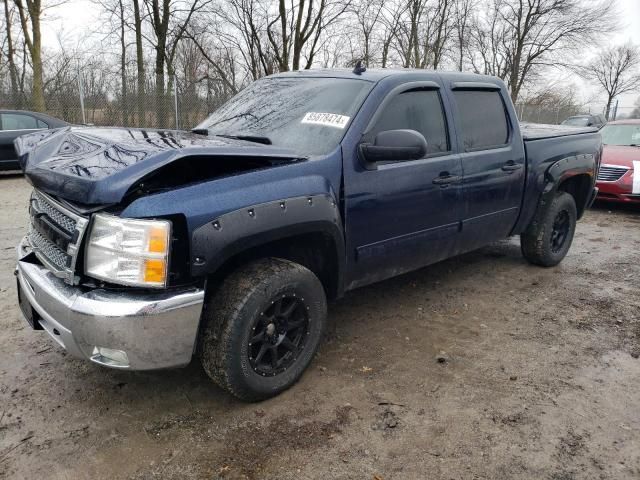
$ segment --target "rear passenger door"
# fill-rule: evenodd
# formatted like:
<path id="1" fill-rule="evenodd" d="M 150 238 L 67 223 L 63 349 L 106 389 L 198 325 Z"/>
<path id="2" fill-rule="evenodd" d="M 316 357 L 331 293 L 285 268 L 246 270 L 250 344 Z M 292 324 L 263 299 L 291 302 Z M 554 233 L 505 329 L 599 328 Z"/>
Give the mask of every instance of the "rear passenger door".
<path id="1" fill-rule="evenodd" d="M 519 136 L 515 138 L 515 132 L 519 131 L 510 121 L 503 92 L 498 85 L 462 82 L 454 84 L 451 93 L 456 109 L 456 124 L 463 171 L 462 206 L 462 231 L 458 252 L 471 250 L 508 236 L 519 215 L 525 178 L 525 159 L 522 143 Z"/>

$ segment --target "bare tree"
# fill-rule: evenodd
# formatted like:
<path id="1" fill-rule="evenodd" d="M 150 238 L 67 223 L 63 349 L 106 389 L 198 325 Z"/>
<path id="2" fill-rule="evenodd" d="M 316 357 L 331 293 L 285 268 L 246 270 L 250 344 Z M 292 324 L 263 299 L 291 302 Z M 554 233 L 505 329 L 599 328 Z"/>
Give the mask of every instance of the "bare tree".
<path id="1" fill-rule="evenodd" d="M 607 95 L 606 117 L 609 118 L 612 101 L 617 96 L 631 91 L 640 87 L 640 48 L 631 44 L 625 44 L 623 45 L 607 48 L 600 52 L 596 58 L 587 66 L 581 69 L 585 78 L 597 83 Z"/>
<path id="2" fill-rule="evenodd" d="M 381 67 L 385 68 L 389 66 L 392 46 L 396 39 L 400 31 L 401 23 L 403 17 L 408 7 L 408 3 L 403 0 L 394 2 L 384 2 L 384 6 L 381 23 L 382 27 L 380 34 Z"/>
<path id="3" fill-rule="evenodd" d="M 561 63 L 567 55 L 591 43 L 605 32 L 615 29 L 613 0 L 493 0 L 476 24 L 474 36 L 478 42 L 475 48 L 474 56 L 481 58 L 481 72 L 497 75 L 507 81 L 512 99 L 515 103 L 524 85 L 540 68 Z M 477 58 L 472 63 L 477 67 Z"/>
<path id="4" fill-rule="evenodd" d="M 133 27 L 135 34 L 136 56 L 137 80 L 137 88 L 136 97 L 137 101 L 138 121 L 143 122 L 145 118 L 145 70 L 143 44 L 142 29 L 142 19 L 140 5 L 140 0 L 132 0 L 134 15 L 134 23 Z"/>
<path id="5" fill-rule="evenodd" d="M 185 35 L 186 30 L 194 14 L 209 4 L 212 0 L 144 0 L 149 13 L 150 26 L 153 32 L 153 47 L 155 51 L 155 65 L 156 113 L 159 125 L 166 122 L 165 73 L 169 74 L 170 83 L 173 82 L 172 76 L 173 70 L 172 64 L 178 44 Z"/>
<path id="6" fill-rule="evenodd" d="M 219 15 L 222 20 L 221 24 L 215 24 L 215 34 L 223 42 L 231 46 L 235 49 L 245 66 L 252 80 L 271 74 L 278 71 L 277 62 L 267 35 L 268 21 L 268 13 L 262 5 L 253 0 L 228 0 L 228 9 L 219 9 Z M 234 30 L 229 32 L 225 25 L 231 26 Z"/>
<path id="7" fill-rule="evenodd" d="M 106 44 L 111 39 L 117 39 L 119 51 L 117 55 L 119 59 L 120 89 L 120 110 L 121 115 L 118 120 L 123 126 L 129 126 L 129 96 L 127 66 L 127 48 L 128 44 L 127 35 L 128 32 L 127 19 L 130 13 L 124 0 L 96 0 L 106 15 L 104 24 L 106 28 L 104 32 Z"/>
<path id="8" fill-rule="evenodd" d="M 14 0 L 18 10 L 23 36 L 30 55 L 33 73 L 31 107 L 37 111 L 45 111 L 45 106 L 43 84 L 42 40 L 41 33 L 41 19 L 44 9 L 41 0 Z"/>
<path id="9" fill-rule="evenodd" d="M 12 101 L 20 104 L 19 94 L 18 71 L 16 64 L 16 55 L 12 30 L 12 21 L 13 13 L 9 6 L 9 0 L 4 0 L 5 25 L 6 41 L 6 52 L 9 74 Z"/>
<path id="10" fill-rule="evenodd" d="M 280 71 L 299 70 L 303 54 L 306 50 L 305 70 L 311 68 L 316 54 L 323 31 L 338 20 L 349 8 L 351 0 L 299 0 L 288 5 L 286 0 L 278 0 L 278 14 L 267 24 L 267 35 L 275 56 Z"/>
<path id="11" fill-rule="evenodd" d="M 457 51 L 456 58 L 456 66 L 459 71 L 462 71 L 464 66 L 464 61 L 469 45 L 469 31 L 471 27 L 472 15 L 472 10 L 476 7 L 475 0 L 455 0 L 453 8 L 454 10 L 454 26 L 456 37 L 456 47 Z"/>
<path id="12" fill-rule="evenodd" d="M 453 0 L 408 0 L 405 5 L 400 4 L 399 7 L 403 9 L 403 14 L 399 18 L 398 27 L 395 37 L 396 48 L 400 56 L 404 67 L 423 68 L 431 68 L 436 69 L 440 66 L 449 43 L 452 38 L 453 17 L 452 10 Z"/>
<path id="13" fill-rule="evenodd" d="M 358 26 L 359 34 L 356 38 L 356 51 L 352 56 L 352 60 L 358 59 L 363 61 L 366 66 L 373 66 L 374 60 L 374 55 L 372 54 L 373 44 L 375 40 L 375 35 L 381 21 L 384 7 L 384 0 L 378 0 L 368 1 L 364 0 L 353 6 L 354 13 Z"/>

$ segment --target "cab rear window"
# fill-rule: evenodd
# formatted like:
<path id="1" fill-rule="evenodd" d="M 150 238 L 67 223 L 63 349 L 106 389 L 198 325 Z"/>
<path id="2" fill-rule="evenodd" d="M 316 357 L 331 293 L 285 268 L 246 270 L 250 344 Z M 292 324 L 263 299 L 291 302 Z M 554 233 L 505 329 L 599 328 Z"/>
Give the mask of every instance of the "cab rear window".
<path id="1" fill-rule="evenodd" d="M 507 116 L 502 99 L 498 91 L 470 90 L 453 91 L 458 108 L 462 139 L 465 150 L 477 150 L 495 148 L 508 143 L 509 132 Z"/>

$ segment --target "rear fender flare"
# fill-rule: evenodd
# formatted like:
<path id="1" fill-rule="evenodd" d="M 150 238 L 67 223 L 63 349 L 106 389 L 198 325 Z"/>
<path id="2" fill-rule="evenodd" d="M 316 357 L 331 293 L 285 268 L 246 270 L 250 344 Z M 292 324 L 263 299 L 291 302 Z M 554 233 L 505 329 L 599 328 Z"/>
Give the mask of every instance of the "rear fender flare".
<path id="1" fill-rule="evenodd" d="M 559 160 L 549 167 L 546 173 L 547 187 L 549 187 L 549 183 L 554 184 L 556 187 L 568 178 L 581 174 L 587 174 L 595 178 L 596 164 L 596 158 L 594 154 L 582 154 L 563 158 Z"/>
<path id="2" fill-rule="evenodd" d="M 544 177 L 545 184 L 539 202 L 539 206 L 548 202 L 554 197 L 561 184 L 567 180 L 578 175 L 589 175 L 592 179 L 590 185 L 591 189 L 595 188 L 596 166 L 596 155 L 592 154 L 580 154 L 574 156 L 566 157 L 556 162 L 549 167 Z M 589 205 L 577 205 L 578 211 L 582 211 Z M 585 196 L 587 202 L 591 200 L 592 196 L 589 191 Z"/>

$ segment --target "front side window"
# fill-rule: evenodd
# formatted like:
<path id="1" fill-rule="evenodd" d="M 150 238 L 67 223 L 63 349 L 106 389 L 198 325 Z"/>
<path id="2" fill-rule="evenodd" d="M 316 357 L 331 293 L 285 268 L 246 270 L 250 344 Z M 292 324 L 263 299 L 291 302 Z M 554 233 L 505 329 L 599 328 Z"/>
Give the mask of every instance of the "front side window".
<path id="1" fill-rule="evenodd" d="M 462 137 L 465 150 L 474 150 L 495 148 L 508 143 L 509 131 L 508 123 L 503 101 L 498 91 L 472 90 L 459 90 L 454 92 L 454 97 L 457 104 Z"/>
<path id="2" fill-rule="evenodd" d="M 600 131 L 603 144 L 608 145 L 631 146 L 640 146 L 640 124 L 606 124 Z"/>
<path id="3" fill-rule="evenodd" d="M 314 77 L 277 77 L 259 80 L 250 85 L 217 110 L 196 128 L 208 130 L 209 135 L 213 135 L 262 138 L 263 142 L 290 149 L 303 156 L 308 156 L 325 154 L 337 147 L 345 133 L 349 122 L 357 112 L 373 84 L 364 80 Z"/>
<path id="4" fill-rule="evenodd" d="M 427 141 L 427 155 L 450 151 L 446 124 L 439 92 L 435 90 L 411 90 L 397 95 L 387 103 L 371 133 L 373 139 L 377 133 L 388 130 L 407 129 L 415 130 L 421 133 Z"/>
<path id="5" fill-rule="evenodd" d="M 29 115 L 10 113 L 1 113 L 2 125 L 2 129 L 5 130 L 38 129 L 37 121 L 35 118 Z"/>

